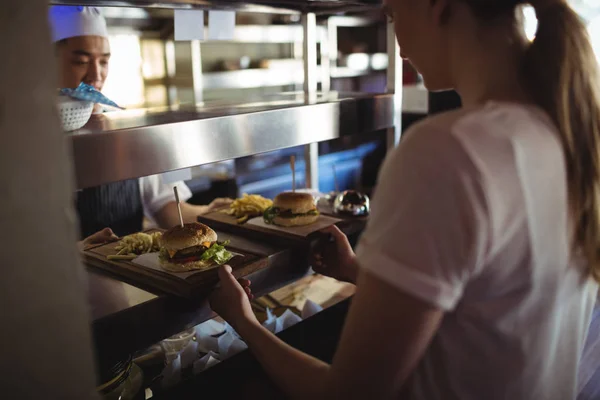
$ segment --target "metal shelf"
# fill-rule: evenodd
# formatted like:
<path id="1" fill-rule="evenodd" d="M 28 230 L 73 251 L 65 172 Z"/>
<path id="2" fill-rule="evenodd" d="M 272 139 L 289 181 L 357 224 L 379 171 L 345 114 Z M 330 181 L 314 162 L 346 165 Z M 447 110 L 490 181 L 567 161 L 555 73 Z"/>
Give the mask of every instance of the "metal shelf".
<path id="1" fill-rule="evenodd" d="M 191 8 L 218 9 L 229 9 L 250 12 L 266 12 L 287 14 L 301 12 L 334 13 L 345 11 L 355 11 L 378 7 L 382 4 L 380 0 L 251 0 L 251 4 L 242 0 L 217 0 L 213 1 L 201 0 L 90 0 L 50 0 L 51 4 L 96 6 L 103 7 L 122 7 L 187 9 Z"/>
<path id="2" fill-rule="evenodd" d="M 270 87 L 297 85 L 302 85 L 304 80 L 303 70 L 300 59 L 300 65 L 283 68 L 248 69 L 231 71 L 207 72 L 202 75 L 202 80 L 203 90 L 230 89 L 240 89 Z M 366 76 L 375 73 L 385 71 L 385 69 L 358 69 L 347 67 L 331 67 L 330 74 L 332 79 L 351 78 Z M 193 77 L 176 77 L 169 79 L 169 84 L 179 87 L 186 87 L 193 88 Z M 165 84 L 165 79 L 161 78 L 146 80 L 146 84 L 150 86 Z M 317 81 L 322 82 L 322 72 L 320 66 L 317 69 Z"/>
<path id="3" fill-rule="evenodd" d="M 114 112 L 103 115 L 98 128 L 87 128 L 71 133 L 68 137 L 72 144 L 77 188 L 81 189 L 111 182 L 154 174 L 301 145 L 334 139 L 344 135 L 367 133 L 394 126 L 394 95 L 348 95 L 331 92 L 326 95 L 320 95 L 314 104 L 307 104 L 303 93 L 287 93 L 238 105 L 229 105 L 225 103 L 189 108 L 184 107 Z"/>

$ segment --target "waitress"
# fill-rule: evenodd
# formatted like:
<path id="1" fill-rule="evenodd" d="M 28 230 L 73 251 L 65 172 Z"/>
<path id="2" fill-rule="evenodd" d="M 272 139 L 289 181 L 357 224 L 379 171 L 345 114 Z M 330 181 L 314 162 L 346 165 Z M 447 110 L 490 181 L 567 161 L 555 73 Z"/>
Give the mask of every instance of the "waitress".
<path id="1" fill-rule="evenodd" d="M 114 238 L 113 232 L 120 236 L 143 230 L 144 217 L 159 227 L 168 228 L 180 223 L 173 193 L 173 186 L 178 187 L 183 217 L 186 222 L 193 222 L 198 215 L 204 214 L 216 208 L 230 203 L 231 199 L 216 199 L 208 205 L 192 205 L 186 202 L 193 195 L 184 182 L 166 183 L 159 174 L 140 178 L 117 182 L 78 191 L 76 195 L 76 209 L 79 215 L 81 237 L 88 243 Z M 52 6 L 50 10 L 50 21 L 59 69 L 59 82 L 61 88 L 74 88 L 83 82 L 101 91 L 109 72 L 110 49 L 106 21 L 96 7 L 70 6 Z M 102 118 L 97 113 L 91 118 Z"/>
<path id="2" fill-rule="evenodd" d="M 525 36 L 519 7 L 525 0 L 387 0 L 385 4 L 402 52 L 418 68 L 429 90 L 457 89 L 465 108 L 436 116 L 411 127 L 402 143 L 388 155 L 380 174 L 372 213 L 355 255 L 344 235 L 333 227 L 330 231 L 336 241 L 330 249 L 315 256 L 314 266 L 325 273 L 357 283 L 356 290 L 332 364 L 326 364 L 285 344 L 258 323 L 251 308 L 249 282 L 236 280 L 227 266 L 220 269 L 221 284 L 212 297 L 212 308 L 236 329 L 269 375 L 293 399 L 415 399 L 422 400 L 461 399 L 564 400 L 576 398 L 579 366 L 600 279 L 600 74 L 584 24 L 565 0 L 528 0 L 538 16 L 538 32 L 532 42 Z"/>

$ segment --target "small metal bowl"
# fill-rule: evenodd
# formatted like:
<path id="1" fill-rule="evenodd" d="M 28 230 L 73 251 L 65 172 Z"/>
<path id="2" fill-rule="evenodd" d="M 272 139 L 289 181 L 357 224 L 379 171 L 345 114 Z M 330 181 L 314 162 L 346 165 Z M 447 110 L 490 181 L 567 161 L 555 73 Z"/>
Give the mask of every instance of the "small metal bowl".
<path id="1" fill-rule="evenodd" d="M 370 209 L 370 201 L 368 195 L 352 190 L 347 190 L 338 194 L 334 201 L 333 208 L 334 212 L 341 215 L 362 216 L 369 215 Z"/>

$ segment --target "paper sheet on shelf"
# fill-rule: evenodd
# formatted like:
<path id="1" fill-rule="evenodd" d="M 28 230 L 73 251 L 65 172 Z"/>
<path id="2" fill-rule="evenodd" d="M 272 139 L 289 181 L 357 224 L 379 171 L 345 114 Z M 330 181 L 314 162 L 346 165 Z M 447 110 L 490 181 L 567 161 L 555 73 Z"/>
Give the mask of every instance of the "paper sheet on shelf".
<path id="1" fill-rule="evenodd" d="M 204 10 L 193 10 L 174 9 L 174 35 L 175 41 L 204 40 Z"/>
<path id="2" fill-rule="evenodd" d="M 284 232 L 301 237 L 306 237 L 312 233 L 333 225 L 341 221 L 340 219 L 321 214 L 316 222 L 310 225 L 291 227 L 282 227 L 265 223 L 263 217 L 257 217 L 249 220 L 247 223 L 248 224 L 276 231 Z"/>
<path id="3" fill-rule="evenodd" d="M 132 260 L 132 264 L 133 263 L 139 266 L 169 274 L 184 280 L 193 275 L 211 269 L 218 267 L 220 265 L 215 264 L 205 269 L 179 273 L 168 271 L 164 269 L 160 266 L 159 255 L 158 251 L 157 252 L 149 253 L 143 254 Z M 230 252 L 236 257 L 244 257 L 242 253 Z"/>

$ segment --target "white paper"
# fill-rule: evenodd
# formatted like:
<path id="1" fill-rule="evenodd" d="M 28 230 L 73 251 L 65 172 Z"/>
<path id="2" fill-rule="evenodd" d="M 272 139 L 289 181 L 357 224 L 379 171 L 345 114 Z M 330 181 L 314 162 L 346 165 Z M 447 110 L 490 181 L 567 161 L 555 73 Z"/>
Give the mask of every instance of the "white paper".
<path id="1" fill-rule="evenodd" d="M 314 232 L 318 231 L 342 221 L 340 219 L 321 214 L 316 222 L 310 225 L 290 227 L 282 227 L 275 225 L 265 224 L 263 217 L 258 217 L 250 219 L 246 224 L 253 225 L 272 230 L 284 232 L 301 237 L 305 237 Z"/>
<path id="2" fill-rule="evenodd" d="M 217 354 L 211 352 L 198 359 L 193 365 L 193 374 L 197 374 L 213 366 L 220 362 Z"/>
<path id="3" fill-rule="evenodd" d="M 207 336 L 215 336 L 225 332 L 225 323 L 218 322 L 212 319 L 200 324 L 195 327 L 196 333 L 196 338 Z"/>
<path id="4" fill-rule="evenodd" d="M 267 318 L 263 324 L 264 327 L 272 333 L 276 333 L 277 324 L 277 320 L 276 316 L 272 313 L 271 309 L 267 308 L 266 310 L 267 316 Z"/>
<path id="5" fill-rule="evenodd" d="M 240 339 L 234 339 L 234 340 L 229 347 L 223 359 L 223 360 L 232 356 L 248 348 L 247 344 L 243 341 Z"/>
<path id="6" fill-rule="evenodd" d="M 180 10 L 176 9 L 174 12 L 174 37 L 176 41 L 204 40 L 204 10 Z"/>
<path id="7" fill-rule="evenodd" d="M 301 312 L 301 316 L 303 320 L 310 317 L 314 315 L 323 310 L 323 307 L 316 303 L 312 301 L 307 299 L 305 303 Z"/>
<path id="8" fill-rule="evenodd" d="M 178 183 L 176 182 L 191 180 L 192 178 L 192 172 L 191 168 L 184 168 L 184 169 L 173 171 L 163 173 L 161 176 L 163 183 L 167 184 Z"/>
<path id="9" fill-rule="evenodd" d="M 167 364 L 163 370 L 161 374 L 163 378 L 161 382 L 162 386 L 166 388 L 178 384 L 181 380 L 181 359 L 179 355 L 172 362 Z"/>
<path id="10" fill-rule="evenodd" d="M 301 321 L 302 321 L 302 318 L 293 312 L 289 309 L 288 309 L 277 319 L 281 321 L 281 330 L 284 330 L 296 324 Z"/>
<path id="11" fill-rule="evenodd" d="M 222 361 L 246 349 L 247 347 L 246 343 L 244 342 L 231 332 L 227 332 L 219 337 L 218 345 L 219 349 L 219 354 Z"/>
<path id="12" fill-rule="evenodd" d="M 218 354 L 223 355 L 227 353 L 229 347 L 233 342 L 236 338 L 231 333 L 227 332 L 226 333 L 218 337 Z"/>
<path id="13" fill-rule="evenodd" d="M 198 344 L 198 350 L 204 353 L 213 352 L 217 353 L 219 349 L 218 344 L 218 337 L 208 336 L 204 336 L 196 339 Z"/>
<path id="14" fill-rule="evenodd" d="M 219 265 L 215 264 L 207 268 L 200 270 L 196 270 L 185 272 L 177 273 L 165 270 L 160 266 L 159 255 L 158 251 L 151 253 L 146 253 L 139 256 L 131 261 L 136 265 L 171 275 L 184 280 L 190 276 L 202 272 L 218 267 Z M 243 257 L 243 255 L 235 252 L 230 252 L 236 257 Z"/>
<path id="15" fill-rule="evenodd" d="M 180 353 L 181 359 L 181 368 L 183 369 L 187 368 L 193 364 L 198 357 L 198 350 L 199 344 L 195 341 L 191 340 L 184 348 Z"/>
<path id="16" fill-rule="evenodd" d="M 235 20 L 235 12 L 231 11 L 208 11 L 208 40 L 231 40 L 234 38 Z"/>

